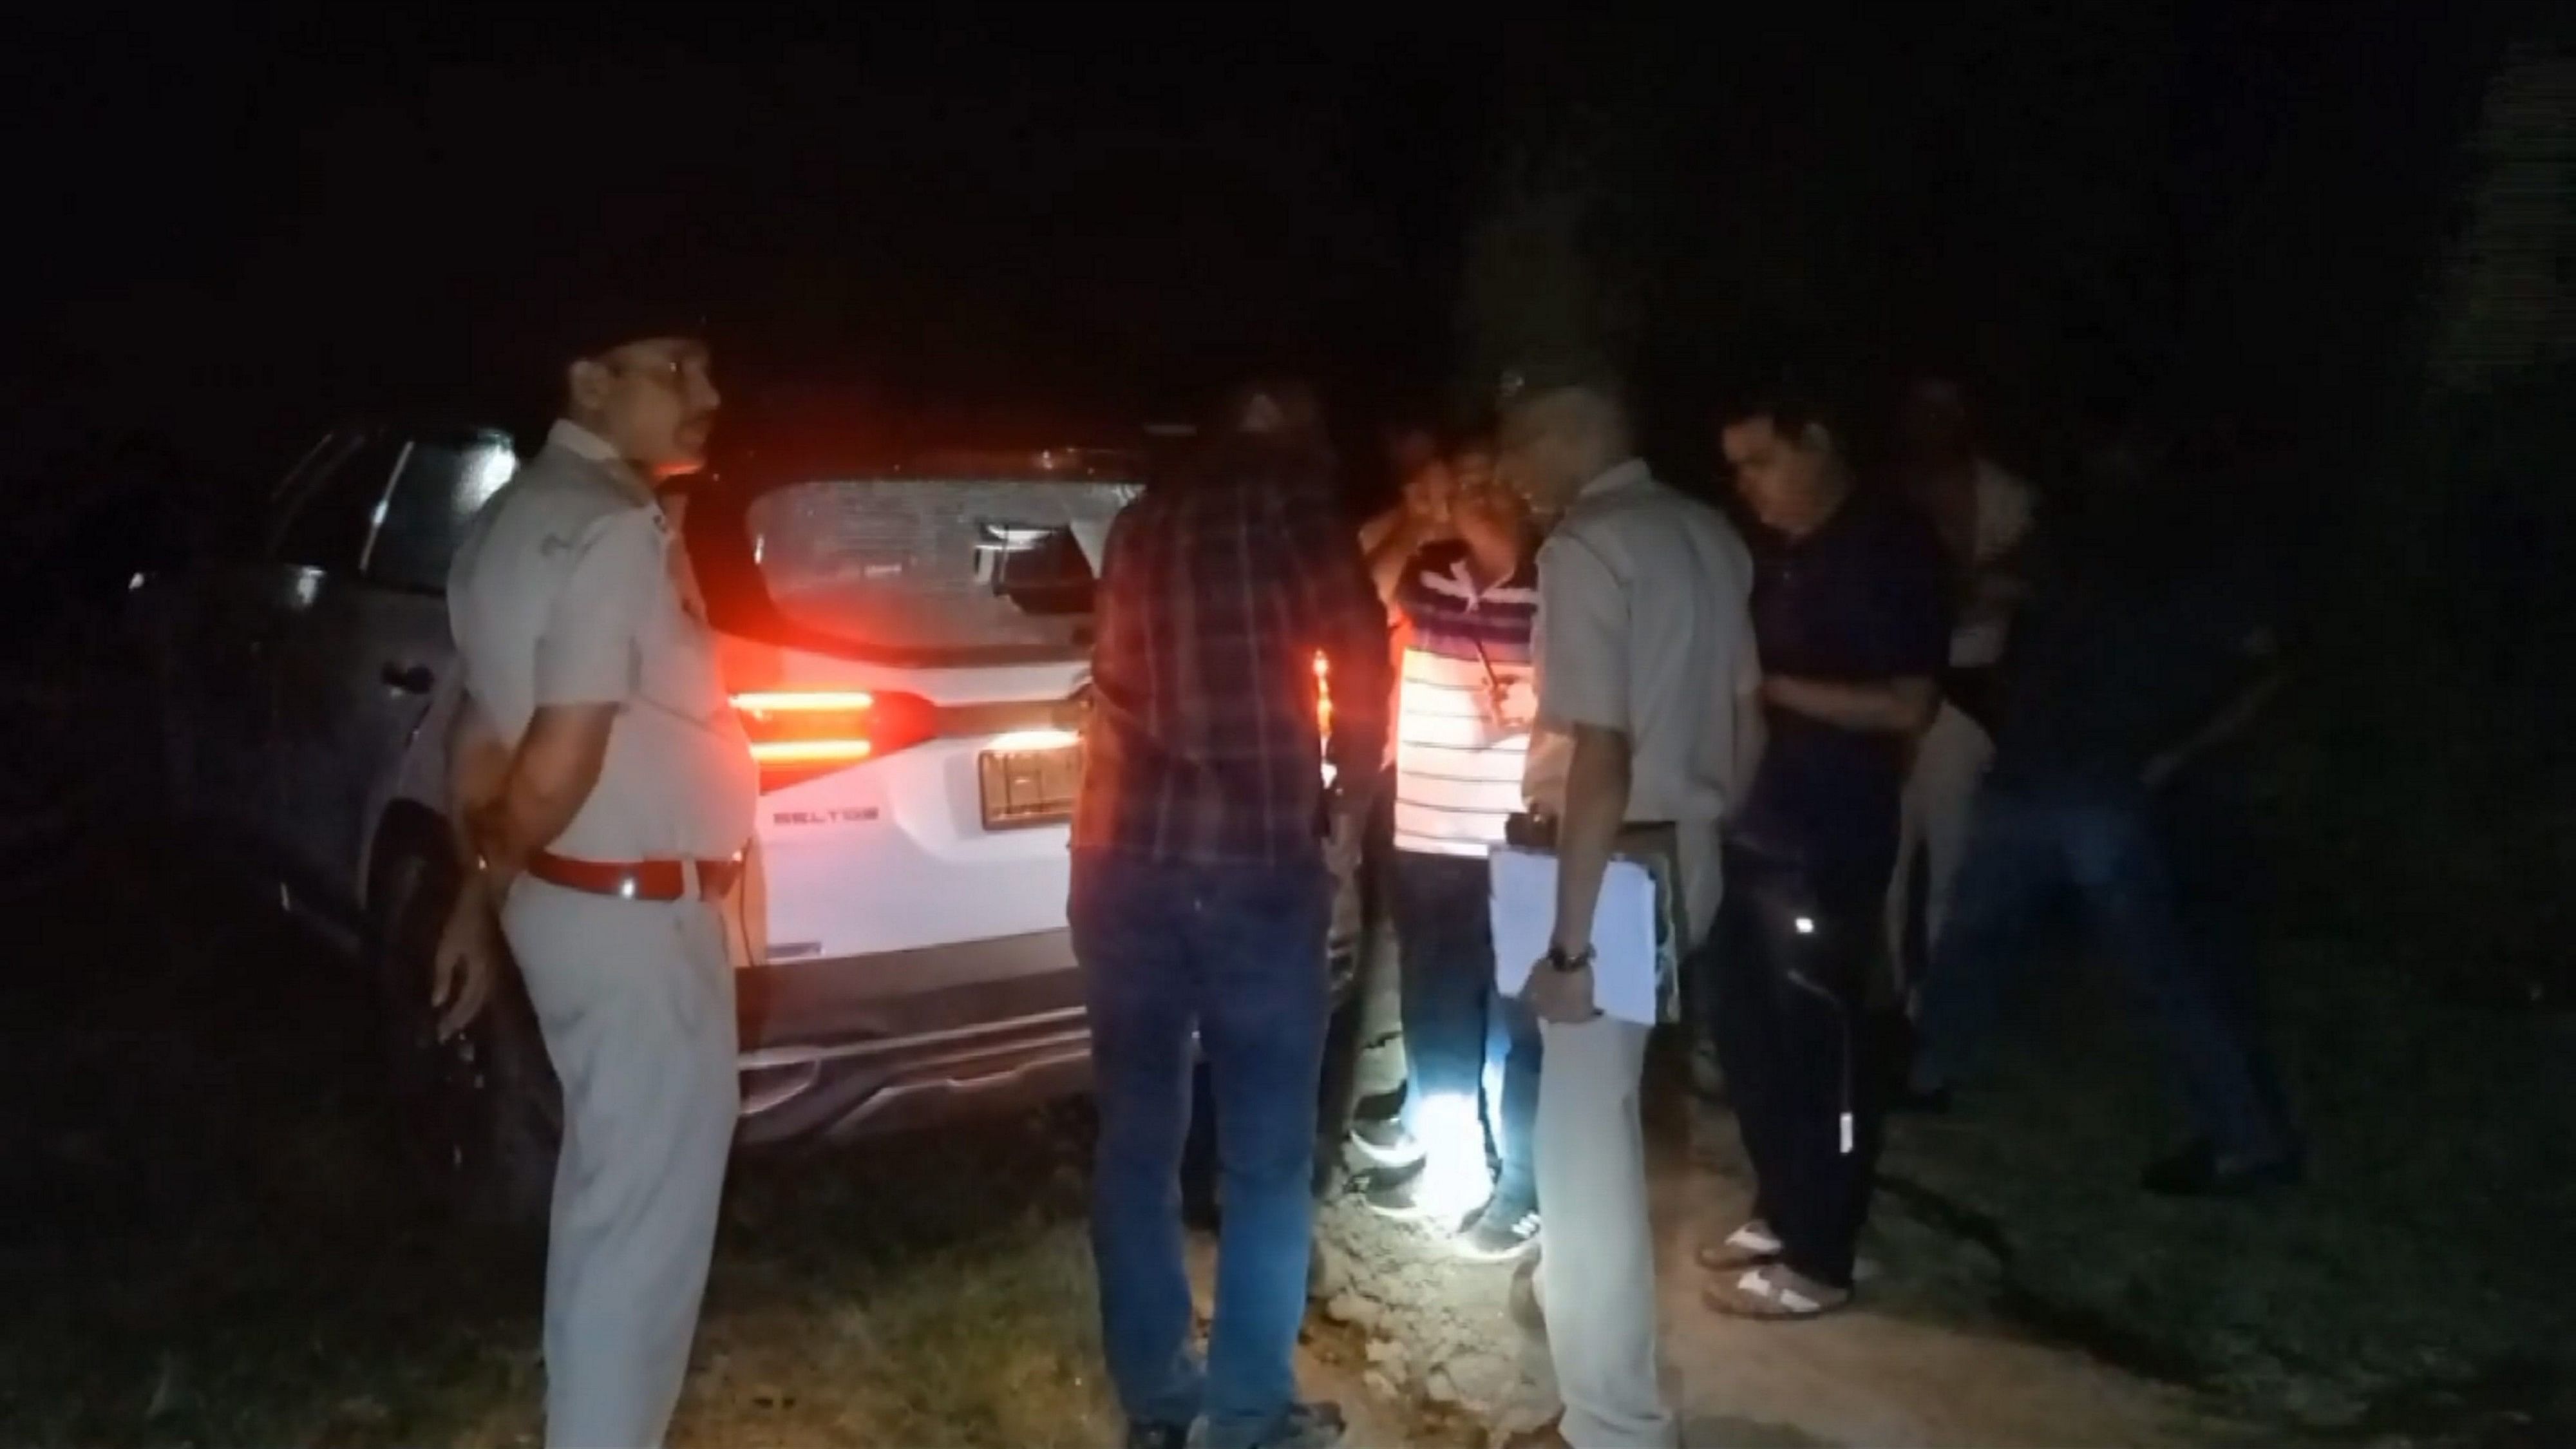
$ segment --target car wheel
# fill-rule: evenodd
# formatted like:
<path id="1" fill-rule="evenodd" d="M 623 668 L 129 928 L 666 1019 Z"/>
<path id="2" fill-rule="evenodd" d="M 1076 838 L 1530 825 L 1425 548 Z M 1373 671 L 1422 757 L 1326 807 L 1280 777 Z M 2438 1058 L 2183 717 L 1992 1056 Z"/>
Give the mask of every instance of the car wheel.
<path id="1" fill-rule="evenodd" d="M 382 986 L 393 1104 L 407 1155 L 437 1197 L 461 1216 L 497 1225 L 532 1226 L 546 1221 L 562 1127 L 561 1097 L 530 1002 L 515 967 L 506 963 L 483 1010 L 469 1027 L 452 1040 L 439 1042 L 430 996 L 435 946 L 458 887 L 455 867 L 435 851 L 414 850 L 389 867 L 376 932 L 377 979 Z"/>
<path id="2" fill-rule="evenodd" d="M 58 742 L 49 729 L 29 728 L 23 748 L 13 748 L 0 763 L 0 880 L 19 886 L 51 876 L 71 852 L 79 837 L 71 792 L 65 782 L 71 777 Z"/>
<path id="3" fill-rule="evenodd" d="M 93 832 L 129 843 L 159 836 L 182 816 L 180 793 L 186 783 L 186 755 L 174 715 L 177 698 L 170 669 L 146 654 L 138 640 L 121 636 L 99 641 L 68 683 L 81 727 L 64 759 L 79 775 L 77 808 L 92 821 Z"/>

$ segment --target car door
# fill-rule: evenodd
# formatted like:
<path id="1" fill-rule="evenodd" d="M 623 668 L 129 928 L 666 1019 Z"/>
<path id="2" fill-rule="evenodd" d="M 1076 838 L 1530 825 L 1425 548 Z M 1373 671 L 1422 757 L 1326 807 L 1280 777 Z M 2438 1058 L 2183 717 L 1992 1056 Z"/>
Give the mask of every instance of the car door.
<path id="1" fill-rule="evenodd" d="M 191 823 L 217 831 L 228 844 L 262 848 L 268 829 L 269 732 L 271 725 L 269 674 L 280 618 L 279 597 L 295 587 L 279 560 L 320 548 L 327 510 L 318 500 L 367 442 L 364 432 L 343 429 L 325 436 L 280 483 L 244 539 L 153 590 L 142 625 L 150 635 L 160 677 L 173 803 Z"/>
<path id="2" fill-rule="evenodd" d="M 281 876 L 309 853 L 302 840 L 307 824 L 280 794 L 279 783 L 293 773 L 307 740 L 287 733 L 277 707 L 281 671 L 313 656 L 319 634 L 330 629 L 328 602 L 337 586 L 358 570 L 404 444 L 400 434 L 379 428 L 354 430 L 336 454 L 293 485 L 281 499 L 267 549 L 247 588 L 246 614 L 253 664 L 223 686 L 240 693 L 239 714 L 256 716 L 252 757 L 244 764 L 256 794 L 241 816 L 259 852 L 258 867 Z"/>
<path id="3" fill-rule="evenodd" d="M 363 894 L 359 873 L 372 832 L 453 657 L 444 593 L 447 570 L 467 521 L 516 467 L 508 437 L 496 431 L 462 429 L 414 433 L 401 441 L 351 566 L 326 572 L 315 595 L 280 636 L 271 680 L 276 721 L 272 788 L 280 816 L 292 824 L 283 838 L 308 905 L 354 915 Z"/>

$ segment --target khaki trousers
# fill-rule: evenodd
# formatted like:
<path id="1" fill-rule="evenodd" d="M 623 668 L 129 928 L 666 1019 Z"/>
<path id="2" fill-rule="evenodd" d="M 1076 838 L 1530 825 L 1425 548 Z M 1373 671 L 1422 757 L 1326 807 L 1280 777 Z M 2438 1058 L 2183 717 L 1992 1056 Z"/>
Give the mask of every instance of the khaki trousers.
<path id="1" fill-rule="evenodd" d="M 1545 1219 L 1538 1284 L 1554 1371 L 1566 1407 L 1559 1431 L 1577 1449 L 1670 1449 L 1678 1443 L 1678 1424 L 1660 1389 L 1654 1249 L 1639 1098 L 1650 1028 L 1604 1017 L 1576 1025 L 1545 1024 L 1535 1143 L 1536 1173 Z M 1723 890 L 1716 826 L 1705 824 L 1676 831 L 1693 946 L 1709 934 Z"/>
<path id="2" fill-rule="evenodd" d="M 502 913 L 504 932 L 521 967 L 564 1097 L 564 1132 L 550 1219 L 544 1321 L 547 1443 L 574 1449 L 660 1445 L 683 1383 L 710 1263 L 723 1181 L 738 1110 L 737 1044 L 732 975 L 721 918 L 707 904 L 642 902 L 584 894 L 526 878 L 515 884 Z"/>
<path id="3" fill-rule="evenodd" d="M 1655 1275 L 1638 1096 L 1650 1029 L 1605 1017 L 1577 1025 L 1542 1023 L 1544 1045 L 1535 1149 L 1540 1201 L 1546 1205 L 1539 1287 L 1550 1351 L 1565 1410 L 1559 1432 L 1578 1449 L 1669 1449 L 1678 1442 L 1675 1422 L 1658 1385 Z"/>

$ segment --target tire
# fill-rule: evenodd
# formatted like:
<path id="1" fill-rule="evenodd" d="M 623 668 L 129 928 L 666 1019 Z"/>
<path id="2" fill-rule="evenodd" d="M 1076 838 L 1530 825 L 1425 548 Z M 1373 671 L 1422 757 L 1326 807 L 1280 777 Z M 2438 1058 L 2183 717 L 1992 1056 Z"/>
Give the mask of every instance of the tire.
<path id="1" fill-rule="evenodd" d="M 57 875 L 82 841 L 81 793 L 90 771 L 80 700 L 65 682 L 61 670 L 41 661 L 0 671 L 0 702 L 14 723 L 11 749 L 0 753 L 0 882 L 15 887 L 33 886 Z"/>
<path id="2" fill-rule="evenodd" d="M 406 1155 L 434 1195 L 458 1216 L 478 1223 L 519 1228 L 543 1225 L 550 1207 L 562 1124 L 561 1093 L 516 965 L 505 962 L 482 1013 L 458 1038 L 441 1044 L 429 1003 L 435 948 L 458 885 L 454 866 L 433 848 L 404 850 L 386 869 L 374 936 L 375 975 L 382 988 L 388 1066 L 394 1107 Z"/>
<path id="3" fill-rule="evenodd" d="M 21 757 L 0 773 L 0 883 L 13 887 L 31 886 L 53 878 L 79 845 L 80 835 L 61 771 L 40 747 L 33 758 Z"/>

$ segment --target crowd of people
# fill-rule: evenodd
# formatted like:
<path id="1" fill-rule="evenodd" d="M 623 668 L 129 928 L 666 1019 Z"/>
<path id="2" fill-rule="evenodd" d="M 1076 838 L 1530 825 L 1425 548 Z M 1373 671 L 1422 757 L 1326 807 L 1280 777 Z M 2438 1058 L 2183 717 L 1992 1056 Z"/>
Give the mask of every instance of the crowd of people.
<path id="1" fill-rule="evenodd" d="M 1669 1030 L 1702 1057 L 1701 1083 L 1729 1103 L 1755 1182 L 1752 1216 L 1696 1253 L 1709 1309 L 1757 1322 L 1816 1318 L 1853 1302 L 1878 1150 L 1892 1109 L 1943 1110 L 1986 1042 L 2027 940 L 2065 897 L 2147 1007 L 2193 1133 L 2142 1180 L 2165 1194 L 2239 1195 L 2296 1181 L 2301 1147 L 2266 1055 L 2225 871 L 2224 775 L 2210 757 L 2263 703 L 2277 649 L 2255 573 L 2189 535 L 2157 437 L 2141 424 L 2111 429 L 2050 509 L 1982 450 L 1959 385 L 1927 378 L 1904 395 L 1885 477 L 1863 477 L 1845 420 L 1789 385 L 1724 399 L 1708 416 L 1739 507 L 1707 503 L 1661 480 L 1639 455 L 1626 390 L 1612 371 L 1578 360 L 1516 373 L 1479 427 L 1398 430 L 1388 448 L 1400 499 L 1350 536 L 1336 529 L 1330 458 L 1312 396 L 1295 384 L 1255 385 L 1230 404 L 1198 466 L 1123 515 L 1107 549 L 1073 913 L 1104 1073 L 1096 1232 L 1112 1372 L 1137 1445 L 1180 1445 L 1203 1417 L 1211 1445 L 1316 1445 L 1339 1433 L 1332 1411 L 1296 1400 L 1290 1371 L 1311 1229 L 1305 1150 L 1321 1050 L 1324 818 L 1375 812 L 1396 940 L 1407 1078 L 1396 1108 L 1355 1122 L 1356 1190 L 1373 1211 L 1426 1223 L 1469 1259 L 1524 1261 L 1525 1312 L 1553 1355 L 1573 1445 L 1671 1444 L 1676 1426 L 1657 1382 L 1656 1283 L 1639 1103 L 1653 1025 L 1606 1015 L 1595 1002 L 1594 914 L 1609 867 L 1648 829 L 1669 847 L 1665 905 L 1684 935 Z M 1224 1211 L 1215 1320 L 1205 1363 L 1192 1356 L 1175 1198 L 1189 1022 L 1198 1021 L 1215 1083 Z M 1555 860 L 1549 945 L 1516 993 L 1496 952 L 1495 852 L 1536 847 Z M 1308 662 L 1322 653 L 1334 684 L 1330 791 L 1317 783 Z"/>
<path id="2" fill-rule="evenodd" d="M 1307 1304 L 1333 888 L 1325 846 L 1383 818 L 1408 1072 L 1400 1107 L 1353 1126 L 1368 1206 L 1428 1223 L 1471 1258 L 1522 1261 L 1576 1445 L 1672 1445 L 1676 1421 L 1658 1383 L 1656 1272 L 1640 1099 L 1657 1030 L 1705 1048 L 1755 1176 L 1753 1216 L 1696 1253 L 1709 1308 L 1756 1321 L 1811 1319 L 1852 1302 L 1876 1158 L 1892 1105 L 1941 1108 L 1992 1032 L 2011 967 L 2047 904 L 2066 895 L 2148 1005 L 2195 1133 L 2144 1179 L 2157 1192 L 2238 1195 L 2296 1181 L 2301 1147 L 2257 1023 L 2218 748 L 2263 705 L 2278 649 L 2258 570 L 2206 536 L 2150 431 L 2119 429 L 2052 511 L 1982 455 L 1955 385 L 1916 388 L 1888 478 L 1864 478 L 1843 420 L 1792 387 L 1730 397 L 1708 415 L 1741 509 L 1693 498 L 1648 466 L 1621 379 L 1595 361 L 1568 358 L 1515 372 L 1478 428 L 1400 440 L 1401 504 L 1353 533 L 1316 396 L 1296 383 L 1251 383 L 1232 395 L 1190 459 L 1120 513 L 1103 548 L 1067 915 L 1087 994 L 1099 1114 L 1093 1221 L 1104 1353 L 1137 1449 L 1300 1449 L 1340 1438 L 1338 1411 L 1300 1399 L 1292 1362 Z M 737 1098 L 730 962 L 713 902 L 738 881 L 757 786 L 663 485 L 700 467 L 719 398 L 688 319 L 630 314 L 563 341 L 563 410 L 543 448 L 471 523 L 448 589 L 466 689 L 449 740 L 458 897 L 437 949 L 434 992 L 453 1032 L 487 999 L 505 940 L 543 1028 L 565 1104 L 546 1286 L 547 1439 L 559 1445 L 657 1444 L 678 1398 L 706 1278 Z M 1210 1079 L 1222 1212 L 1213 1322 L 1204 1356 L 1194 1348 L 1179 1181 L 1198 1062 Z M 1597 924 L 1613 873 L 1644 862 L 1664 929 L 1653 1009 L 1612 1012 Z M 1508 897 L 1493 884 L 1505 849 L 1548 862 L 1544 901 Z M 1547 922 L 1526 960 L 1497 959 L 1505 909 Z M 1331 681 L 1330 726 L 1318 724 L 1317 660 Z"/>

